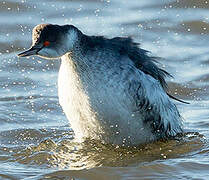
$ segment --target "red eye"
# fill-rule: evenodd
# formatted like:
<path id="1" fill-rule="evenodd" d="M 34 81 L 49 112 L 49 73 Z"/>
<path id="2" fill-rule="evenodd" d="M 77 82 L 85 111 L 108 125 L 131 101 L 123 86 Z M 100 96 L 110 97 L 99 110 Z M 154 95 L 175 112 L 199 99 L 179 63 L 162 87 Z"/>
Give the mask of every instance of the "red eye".
<path id="1" fill-rule="evenodd" d="M 42 44 L 45 46 L 49 46 L 50 44 L 50 42 L 48 41 L 46 41 Z"/>

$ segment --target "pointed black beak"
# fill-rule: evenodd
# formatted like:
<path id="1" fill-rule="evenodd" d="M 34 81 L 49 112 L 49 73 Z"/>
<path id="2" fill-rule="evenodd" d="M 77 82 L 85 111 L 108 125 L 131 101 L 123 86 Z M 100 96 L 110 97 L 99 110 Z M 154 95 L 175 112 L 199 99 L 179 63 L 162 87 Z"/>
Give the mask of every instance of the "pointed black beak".
<path id="1" fill-rule="evenodd" d="M 37 55 L 38 53 L 43 47 L 33 46 L 31 48 L 17 55 L 19 57 L 25 57 L 33 55 Z"/>

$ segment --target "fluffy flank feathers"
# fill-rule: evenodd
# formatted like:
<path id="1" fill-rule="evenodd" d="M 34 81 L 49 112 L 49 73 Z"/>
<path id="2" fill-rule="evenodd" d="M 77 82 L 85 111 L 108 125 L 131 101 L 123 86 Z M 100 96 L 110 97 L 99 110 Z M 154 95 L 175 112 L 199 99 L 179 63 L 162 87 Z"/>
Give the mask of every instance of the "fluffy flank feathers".
<path id="1" fill-rule="evenodd" d="M 110 39 L 105 38 L 102 36 L 84 36 L 81 42 L 83 43 L 87 43 L 88 44 L 84 47 L 92 48 L 99 47 L 103 47 L 107 49 L 114 49 L 114 51 L 118 51 L 121 55 L 128 55 L 129 58 L 134 62 L 135 66 L 146 74 L 148 74 L 160 82 L 161 86 L 166 90 L 167 88 L 167 84 L 165 80 L 166 75 L 172 77 L 169 73 L 162 69 L 158 68 L 156 64 L 155 63 L 157 58 L 153 57 L 151 57 L 147 55 L 148 51 L 145 50 L 138 47 L 140 43 L 135 43 L 130 37 L 128 38 L 122 37 L 118 37 Z"/>

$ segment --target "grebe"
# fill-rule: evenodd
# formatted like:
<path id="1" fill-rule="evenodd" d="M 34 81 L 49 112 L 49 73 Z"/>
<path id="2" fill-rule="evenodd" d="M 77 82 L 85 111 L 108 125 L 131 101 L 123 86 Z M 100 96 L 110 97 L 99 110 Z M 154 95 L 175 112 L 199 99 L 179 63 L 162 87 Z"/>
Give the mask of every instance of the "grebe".
<path id="1" fill-rule="evenodd" d="M 58 84 L 58 91 L 59 101 L 66 115 L 69 120 L 76 137 L 80 139 L 90 138 L 99 140 L 104 142 L 122 146 L 133 146 L 153 141 L 158 139 L 176 136 L 178 133 L 182 133 L 182 119 L 176 106 L 170 98 L 180 101 L 167 93 L 167 85 L 164 77 L 171 75 L 167 72 L 159 68 L 155 63 L 156 59 L 147 55 L 148 51 L 139 48 L 137 43 L 134 43 L 131 38 L 127 38 L 117 37 L 110 39 L 105 38 L 101 36 L 88 36 L 82 33 L 79 29 L 72 25 L 65 25 L 39 24 L 33 30 L 32 41 L 32 47 L 28 50 L 17 55 L 21 57 L 36 55 L 48 59 L 54 59 L 61 58 L 61 66 L 59 71 Z"/>

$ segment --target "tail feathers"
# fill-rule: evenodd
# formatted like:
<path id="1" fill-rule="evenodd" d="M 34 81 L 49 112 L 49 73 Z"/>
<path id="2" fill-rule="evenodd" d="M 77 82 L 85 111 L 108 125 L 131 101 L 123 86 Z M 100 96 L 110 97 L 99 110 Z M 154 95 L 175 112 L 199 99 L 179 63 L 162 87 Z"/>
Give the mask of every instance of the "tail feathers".
<path id="1" fill-rule="evenodd" d="M 179 99 L 167 93 L 168 96 L 173 99 L 182 103 L 189 104 L 191 104 L 187 102 Z"/>

